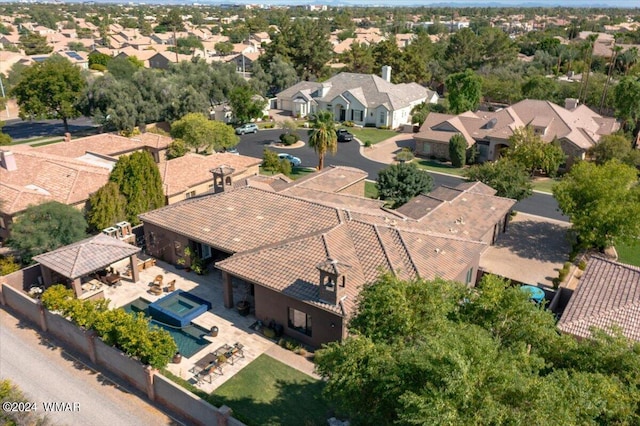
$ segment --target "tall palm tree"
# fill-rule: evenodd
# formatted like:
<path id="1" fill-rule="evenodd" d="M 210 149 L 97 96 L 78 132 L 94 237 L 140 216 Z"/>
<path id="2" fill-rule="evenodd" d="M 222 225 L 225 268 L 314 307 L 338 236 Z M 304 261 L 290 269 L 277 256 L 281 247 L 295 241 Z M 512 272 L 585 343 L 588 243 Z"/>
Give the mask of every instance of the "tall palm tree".
<path id="1" fill-rule="evenodd" d="M 318 170 L 322 170 L 324 163 L 324 158 L 327 152 L 334 154 L 337 152 L 337 138 L 333 114 L 329 111 L 323 111 L 325 110 L 316 112 L 311 124 L 311 129 L 309 132 L 309 144 L 315 151 L 318 155 Z"/>

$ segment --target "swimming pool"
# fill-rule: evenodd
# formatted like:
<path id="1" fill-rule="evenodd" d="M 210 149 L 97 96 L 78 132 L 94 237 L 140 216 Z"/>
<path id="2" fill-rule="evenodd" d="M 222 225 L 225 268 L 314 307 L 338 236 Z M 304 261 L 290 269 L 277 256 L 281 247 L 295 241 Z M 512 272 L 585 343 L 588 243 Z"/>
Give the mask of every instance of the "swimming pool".
<path id="1" fill-rule="evenodd" d="M 202 337 L 208 333 L 207 330 L 194 324 L 190 324 L 183 327 L 175 327 L 152 319 L 149 321 L 150 327 L 155 326 L 168 331 L 176 343 L 181 354 L 185 357 L 189 358 L 206 346 L 211 343 Z M 140 298 L 122 307 L 125 311 L 130 313 L 141 312 L 146 316 L 150 316 L 148 309 L 150 302 Z"/>
<path id="2" fill-rule="evenodd" d="M 189 325 L 193 319 L 197 317 L 211 308 L 211 303 L 188 292 L 180 290 L 178 290 L 150 304 L 148 308 L 149 315 L 153 318 L 163 323 L 176 327 L 185 327 Z"/>

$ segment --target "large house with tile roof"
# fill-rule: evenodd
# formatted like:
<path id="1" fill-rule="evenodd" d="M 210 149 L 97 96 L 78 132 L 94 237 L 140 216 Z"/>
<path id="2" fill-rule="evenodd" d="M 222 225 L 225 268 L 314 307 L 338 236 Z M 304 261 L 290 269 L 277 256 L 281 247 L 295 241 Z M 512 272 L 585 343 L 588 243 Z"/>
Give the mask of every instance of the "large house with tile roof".
<path id="1" fill-rule="evenodd" d="M 558 323 L 558 328 L 563 332 L 581 338 L 591 338 L 591 328 L 596 328 L 611 332 L 611 327 L 618 327 L 622 334 L 628 338 L 640 342 L 640 268 L 595 256 L 590 259 L 585 270 Z"/>
<path id="2" fill-rule="evenodd" d="M 13 218 L 30 206 L 52 201 L 56 201 L 82 209 L 86 206 L 88 198 L 108 181 L 110 172 L 120 156 L 139 151 L 147 151 L 153 156 L 161 174 L 167 205 L 209 191 L 213 185 L 210 170 L 225 165 L 230 167 L 232 179 L 240 180 L 258 174 L 261 159 L 225 153 L 215 153 L 207 156 L 189 153 L 182 157 L 170 160 L 166 160 L 166 151 L 172 138 L 151 133 L 144 133 L 132 138 L 128 138 L 114 134 L 101 134 L 34 148 L 25 144 L 0 148 L 0 241 L 8 238 Z"/>
<path id="3" fill-rule="evenodd" d="M 577 158 L 583 159 L 588 149 L 597 144 L 601 136 L 610 134 L 619 129 L 619 123 L 613 118 L 603 117 L 586 106 L 568 102 L 565 108 L 548 101 L 527 99 L 495 112 L 469 111 L 456 115 L 430 113 L 418 132 L 414 135 L 417 155 L 449 160 L 449 141 L 454 134 L 461 134 L 465 139 L 469 148 L 476 146 L 479 161 L 492 161 L 499 158 L 501 150 L 509 146 L 509 138 L 518 127 L 532 126 L 536 134 L 546 142 L 557 140 L 565 153 L 568 165 Z"/>
<path id="4" fill-rule="evenodd" d="M 335 121 L 351 121 L 357 125 L 366 126 L 398 128 L 403 124 L 411 123 L 411 111 L 413 107 L 424 102 L 429 102 L 433 103 L 437 101 L 437 94 L 416 83 L 391 84 L 391 67 L 385 65 L 382 69 L 382 77 L 375 75 L 342 72 L 323 82 L 302 81 L 277 94 L 277 108 L 289 112 L 295 116 L 307 116 L 321 110 L 332 111 Z"/>
<path id="5" fill-rule="evenodd" d="M 494 239 L 496 232 L 504 232 L 509 214 L 516 201 L 494 196 L 493 190 L 481 183 L 463 184 L 455 188 L 441 188 L 427 195 L 429 202 L 416 201 L 406 211 L 385 209 L 380 201 L 363 198 L 365 172 L 347 167 L 330 167 L 297 181 L 290 181 L 276 177 L 245 178 L 240 184 L 216 185 L 216 191 L 141 215 L 149 254 L 173 264 L 184 258 L 187 246 L 200 258 L 212 263 L 222 274 L 226 308 L 234 308 L 233 288 L 246 289 L 246 300 L 250 301 L 257 319 L 283 325 L 285 333 L 305 343 L 315 346 L 346 337 L 348 319 L 353 313 L 361 286 L 375 281 L 381 271 L 386 270 L 403 279 L 421 278 L 430 279 L 437 277 L 475 284 L 481 255 Z"/>

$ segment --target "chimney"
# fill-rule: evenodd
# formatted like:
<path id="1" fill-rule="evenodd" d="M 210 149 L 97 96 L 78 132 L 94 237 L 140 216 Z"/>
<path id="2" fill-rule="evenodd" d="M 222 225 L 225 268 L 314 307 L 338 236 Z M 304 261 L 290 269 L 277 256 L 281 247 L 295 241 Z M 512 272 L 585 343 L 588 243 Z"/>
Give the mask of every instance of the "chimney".
<path id="1" fill-rule="evenodd" d="M 213 185 L 214 193 L 225 192 L 230 190 L 233 188 L 232 181 L 232 176 L 235 171 L 236 170 L 226 165 L 222 165 L 212 169 L 210 171 L 213 175 Z"/>
<path id="2" fill-rule="evenodd" d="M 14 155 L 11 151 L 0 151 L 0 165 L 8 171 L 13 171 L 17 170 L 17 166 L 16 161 Z"/>
<path id="3" fill-rule="evenodd" d="M 64 135 L 64 142 L 70 142 L 71 140 L 71 134 L 68 132 L 67 131 Z"/>
<path id="4" fill-rule="evenodd" d="M 320 271 L 319 290 L 319 299 L 330 304 L 336 305 L 342 300 L 346 293 L 346 278 L 352 266 L 340 262 L 335 259 L 327 258 L 327 260 L 322 262 L 315 267 Z"/>
<path id="5" fill-rule="evenodd" d="M 579 104 L 579 100 L 574 98 L 566 98 L 565 101 L 565 109 L 571 111 L 577 108 L 578 104 Z"/>
<path id="6" fill-rule="evenodd" d="M 386 65 L 382 67 L 382 71 L 381 76 L 385 81 L 390 82 L 391 80 L 391 70 L 392 70 L 391 66 Z"/>

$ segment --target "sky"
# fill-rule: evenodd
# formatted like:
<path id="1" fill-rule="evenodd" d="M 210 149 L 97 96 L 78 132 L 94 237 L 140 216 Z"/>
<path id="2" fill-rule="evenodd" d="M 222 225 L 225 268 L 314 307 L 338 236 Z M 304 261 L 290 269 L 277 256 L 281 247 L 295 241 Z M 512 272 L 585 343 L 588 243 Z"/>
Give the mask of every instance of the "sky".
<path id="1" fill-rule="evenodd" d="M 636 0 L 527 0 L 516 2 L 505 0 L 435 0 L 431 1 L 417 0 L 390 0 L 386 1 L 376 0 L 261 0 L 201 0 L 202 2 L 219 3 L 251 3 L 274 4 L 321 4 L 334 5 L 371 6 L 375 5 L 392 6 L 507 6 L 514 7 L 539 6 L 588 7 L 609 7 L 640 8 L 640 1 Z"/>

